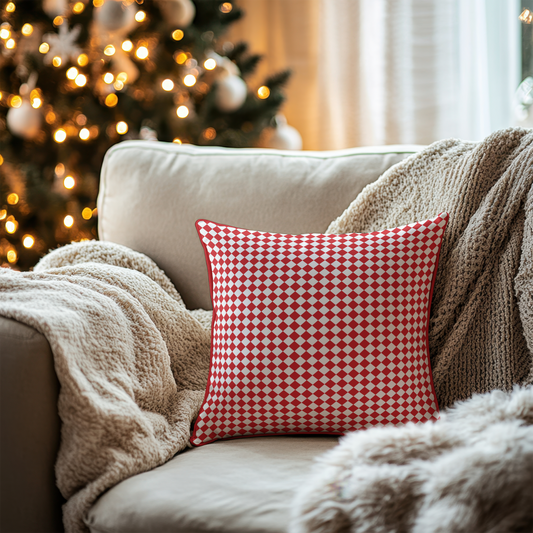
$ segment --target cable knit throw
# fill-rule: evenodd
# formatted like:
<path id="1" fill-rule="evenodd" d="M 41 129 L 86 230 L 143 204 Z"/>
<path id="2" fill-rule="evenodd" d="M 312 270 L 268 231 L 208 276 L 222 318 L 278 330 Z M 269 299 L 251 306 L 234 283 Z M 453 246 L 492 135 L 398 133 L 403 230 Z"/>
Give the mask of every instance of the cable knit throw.
<path id="1" fill-rule="evenodd" d="M 452 140 L 438 142 L 387 171 L 378 181 L 368 186 L 328 231 L 334 233 L 367 232 L 428 218 L 433 213 L 447 211 L 451 215 L 444 238 L 433 297 L 429 334 L 430 353 L 435 387 L 441 408 L 460 401 L 435 423 L 370 429 L 345 435 L 338 446 L 317 461 L 313 475 L 296 499 L 290 533 L 450 533 L 512 533 L 533 531 L 533 233 L 533 132 L 529 130 L 498 131 L 479 144 Z"/>
<path id="2" fill-rule="evenodd" d="M 56 465 L 56 476 L 59 489 L 68 500 L 63 509 L 64 526 L 68 533 L 89 531 L 82 519 L 101 492 L 131 476 L 163 464 L 188 445 L 191 421 L 197 414 L 204 396 L 210 357 L 210 312 L 189 313 L 171 282 L 152 260 L 125 247 L 109 243 L 89 242 L 69 245 L 54 251 L 42 259 L 33 272 L 19 273 L 0 268 L 0 314 L 29 325 L 45 335 L 51 345 L 57 374 L 61 385 L 58 408 L 62 423 L 61 445 Z"/>

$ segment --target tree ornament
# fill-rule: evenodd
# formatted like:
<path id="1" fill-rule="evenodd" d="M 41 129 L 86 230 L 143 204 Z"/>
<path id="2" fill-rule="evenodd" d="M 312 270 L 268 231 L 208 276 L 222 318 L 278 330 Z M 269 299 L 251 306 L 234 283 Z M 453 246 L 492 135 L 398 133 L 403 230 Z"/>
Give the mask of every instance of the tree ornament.
<path id="1" fill-rule="evenodd" d="M 302 139 L 300 133 L 293 127 L 287 124 L 287 121 L 284 115 L 278 114 L 275 119 L 276 127 L 272 134 L 268 139 L 266 143 L 266 147 L 269 148 L 281 150 L 302 150 Z"/>
<path id="2" fill-rule="evenodd" d="M 9 130 L 15 135 L 23 138 L 29 140 L 35 139 L 41 130 L 42 120 L 42 115 L 39 109 L 34 109 L 26 98 L 18 108 L 10 108 L 7 113 L 6 120 Z"/>
<path id="3" fill-rule="evenodd" d="M 76 40 L 78 39 L 81 29 L 80 25 L 75 26 L 70 32 L 66 20 L 59 28 L 59 33 L 50 33 L 43 35 L 43 42 L 49 43 L 49 50 L 44 58 L 44 62 L 48 65 L 52 63 L 54 57 L 60 57 L 63 65 L 70 59 L 73 63 L 81 53 L 81 49 L 76 44 Z"/>
<path id="4" fill-rule="evenodd" d="M 95 9 L 94 19 L 99 28 L 107 32 L 125 34 L 132 30 L 135 25 L 135 15 L 137 10 L 134 4 L 125 5 L 121 0 L 106 0 L 102 6 Z"/>
<path id="5" fill-rule="evenodd" d="M 194 19 L 197 10 L 191 0 L 157 0 L 157 4 L 164 18 L 170 26 L 182 29 L 188 27 Z"/>
<path id="6" fill-rule="evenodd" d="M 63 16 L 67 10 L 68 6 L 68 0 L 43 0 L 42 10 L 52 19 L 58 16 Z"/>
<path id="7" fill-rule="evenodd" d="M 242 106 L 246 99 L 247 93 L 247 86 L 243 79 L 235 75 L 227 75 L 218 81 L 215 98 L 216 105 L 221 111 L 229 113 L 236 111 Z"/>

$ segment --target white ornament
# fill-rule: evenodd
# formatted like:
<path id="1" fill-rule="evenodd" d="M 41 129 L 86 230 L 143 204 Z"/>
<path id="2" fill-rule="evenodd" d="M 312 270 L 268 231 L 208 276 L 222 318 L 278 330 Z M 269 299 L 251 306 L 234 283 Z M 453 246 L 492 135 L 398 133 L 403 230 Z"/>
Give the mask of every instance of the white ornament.
<path id="1" fill-rule="evenodd" d="M 235 111 L 241 107 L 245 101 L 247 96 L 247 86 L 243 79 L 235 75 L 226 75 L 219 80 L 217 84 L 215 99 L 216 106 L 222 111 L 230 113 Z"/>
<path id="2" fill-rule="evenodd" d="M 66 20 L 59 28 L 59 33 L 51 33 L 43 35 L 43 42 L 47 42 L 49 45 L 49 50 L 44 59 L 45 64 L 51 64 L 54 57 L 59 56 L 64 64 L 70 59 L 73 63 L 81 53 L 81 49 L 76 45 L 76 41 L 80 33 L 81 29 L 80 25 L 75 26 L 70 32 Z"/>
<path id="3" fill-rule="evenodd" d="M 102 6 L 95 9 L 94 19 L 100 30 L 112 33 L 118 33 L 124 35 L 130 32 L 135 25 L 135 15 L 137 10 L 134 4 L 125 5 L 121 0 L 106 0 Z"/>
<path id="4" fill-rule="evenodd" d="M 19 108 L 11 108 L 8 110 L 6 118 L 8 127 L 13 134 L 28 140 L 34 139 L 39 133 L 41 129 L 42 119 L 42 115 L 39 109 L 34 109 L 28 100 L 24 100 Z"/>
<path id="5" fill-rule="evenodd" d="M 193 20 L 197 10 L 191 0 L 157 0 L 157 4 L 164 18 L 169 25 L 169 26 L 183 29 L 189 26 Z"/>
<path id="6" fill-rule="evenodd" d="M 276 117 L 277 126 L 272 134 L 267 140 L 266 147 L 281 150 L 302 150 L 302 139 L 300 133 L 293 127 L 287 124 L 287 121 L 284 115 L 278 114 Z"/>
<path id="7" fill-rule="evenodd" d="M 43 4 L 42 6 L 43 10 L 49 17 L 53 19 L 57 16 L 63 16 L 68 8 L 68 0 L 43 0 Z"/>

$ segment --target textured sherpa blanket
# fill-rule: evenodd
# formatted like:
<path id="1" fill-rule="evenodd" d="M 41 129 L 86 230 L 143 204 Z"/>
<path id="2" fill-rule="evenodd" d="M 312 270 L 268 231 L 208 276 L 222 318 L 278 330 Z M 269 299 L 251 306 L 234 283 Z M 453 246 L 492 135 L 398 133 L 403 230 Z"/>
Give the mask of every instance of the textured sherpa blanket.
<path id="1" fill-rule="evenodd" d="M 51 346 L 60 383 L 59 412 L 62 422 L 61 444 L 56 465 L 57 484 L 67 501 L 63 514 L 66 531 L 70 533 L 87 531 L 82 517 L 101 493 L 124 479 L 162 464 L 188 445 L 191 422 L 196 415 L 203 399 L 208 373 L 210 351 L 209 312 L 188 312 L 177 291 L 162 271 L 147 257 L 121 246 L 107 243 L 89 242 L 70 245 L 52 252 L 41 260 L 34 272 L 20 273 L 0 268 L 0 314 L 31 326 L 45 335 Z"/>
<path id="2" fill-rule="evenodd" d="M 447 210 L 450 216 L 441 251 L 432 304 L 429 332 L 429 346 L 435 388 L 441 407 L 456 405 L 437 422 L 420 426 L 374 428 L 345 436 L 339 445 L 317 463 L 313 476 L 297 496 L 291 532 L 430 533 L 508 533 L 533 530 L 533 224 L 533 131 L 513 129 L 497 132 L 478 144 L 454 140 L 438 142 L 390 169 L 376 182 L 368 186 L 328 231 L 332 233 L 365 232 L 403 225 Z M 523 385 L 511 392 L 515 383 Z"/>

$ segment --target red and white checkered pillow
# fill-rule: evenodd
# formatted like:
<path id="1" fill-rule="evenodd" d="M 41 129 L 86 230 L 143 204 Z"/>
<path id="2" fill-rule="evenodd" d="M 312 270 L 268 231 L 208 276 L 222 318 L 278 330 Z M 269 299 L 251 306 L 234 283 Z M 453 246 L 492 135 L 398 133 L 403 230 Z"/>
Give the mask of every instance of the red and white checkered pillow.
<path id="1" fill-rule="evenodd" d="M 287 434 L 338 434 L 375 425 L 421 422 L 438 419 L 438 406 L 432 382 L 427 337 L 431 297 L 440 248 L 448 217 L 445 213 L 426 221 L 367 234 L 326 235 L 321 234 L 289 235 L 250 231 L 201 220 L 195 223 L 206 254 L 214 310 L 212 326 L 211 366 L 206 395 L 191 438 L 191 444 L 202 445 L 218 439 L 258 435 Z"/>

